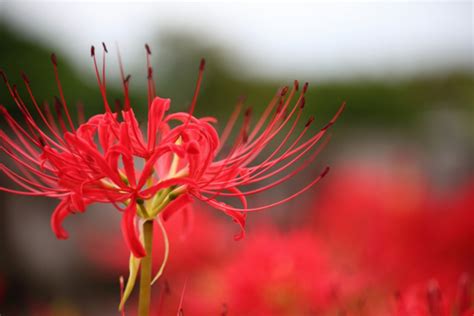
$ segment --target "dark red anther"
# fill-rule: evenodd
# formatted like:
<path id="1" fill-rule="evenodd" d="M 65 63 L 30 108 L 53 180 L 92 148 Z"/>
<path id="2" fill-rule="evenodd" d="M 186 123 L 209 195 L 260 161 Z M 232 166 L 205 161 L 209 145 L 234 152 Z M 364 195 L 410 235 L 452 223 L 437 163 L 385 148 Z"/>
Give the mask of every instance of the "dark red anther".
<path id="1" fill-rule="evenodd" d="M 55 67 L 56 65 L 57 67 L 57 58 L 55 54 L 53 52 L 51 55 L 51 61 Z"/>
<path id="2" fill-rule="evenodd" d="M 251 116 L 252 112 L 252 108 L 250 107 L 248 108 L 247 108 L 244 115 L 246 116 L 244 117 L 248 117 L 247 118 Z"/>
<path id="3" fill-rule="evenodd" d="M 108 54 L 108 50 L 105 43 L 103 41 L 102 43 L 103 48 L 106 54 L 107 52 Z"/>
<path id="4" fill-rule="evenodd" d="M 314 120 L 314 116 L 311 116 L 310 118 L 305 125 L 305 127 L 307 127 L 311 124 L 312 124 Z"/>
<path id="5" fill-rule="evenodd" d="M 200 71 L 203 71 L 205 67 L 205 64 L 206 62 L 204 58 L 202 58 L 200 62 L 200 66 L 199 67 Z"/>
<path id="6" fill-rule="evenodd" d="M 125 79 L 124 78 L 124 83 L 128 83 L 130 81 L 131 75 L 129 75 L 131 74 L 127 75 Z"/>
<path id="7" fill-rule="evenodd" d="M 91 53 L 91 57 L 95 56 L 95 48 L 92 44 L 90 51 Z"/>
<path id="8" fill-rule="evenodd" d="M 146 42 L 145 47 L 147 54 L 151 55 L 151 50 L 148 44 Z"/>
<path id="9" fill-rule="evenodd" d="M 298 80 L 294 80 L 294 87 L 297 92 L 299 88 L 299 81 Z"/>
<path id="10" fill-rule="evenodd" d="M 328 129 L 335 123 L 332 122 L 327 123 L 322 129 L 321 127 L 321 131 L 323 131 Z"/>
<path id="11" fill-rule="evenodd" d="M 322 171 L 321 177 L 323 177 L 327 175 L 330 170 L 330 168 L 328 165 L 323 172 Z"/>
<path id="12" fill-rule="evenodd" d="M 285 96 L 288 91 L 288 87 L 286 86 L 284 87 L 283 87 L 280 93 L 280 96 Z"/>
<path id="13" fill-rule="evenodd" d="M 305 99 L 303 96 L 300 102 L 300 108 L 303 109 L 305 105 Z"/>
<path id="14" fill-rule="evenodd" d="M 302 92 L 305 93 L 306 93 L 306 92 L 308 88 L 309 83 L 308 82 L 304 82 L 306 83 L 304 84 Z"/>
<path id="15" fill-rule="evenodd" d="M 7 77 L 5 73 L 1 68 L 0 71 L 0 75 L 3 79 L 5 83 L 8 83 L 8 81 Z"/>
<path id="16" fill-rule="evenodd" d="M 46 145 L 46 143 L 44 139 L 41 135 L 38 135 L 38 140 L 41 146 L 41 147 L 45 147 Z"/>
<path id="17" fill-rule="evenodd" d="M 17 85 L 15 84 L 13 84 L 12 87 L 12 89 L 14 93 L 15 98 L 19 98 L 19 94 L 17 89 Z"/>
<path id="18" fill-rule="evenodd" d="M 27 76 L 24 72 L 21 72 L 21 75 L 26 84 L 29 84 L 30 82 L 29 78 Z"/>

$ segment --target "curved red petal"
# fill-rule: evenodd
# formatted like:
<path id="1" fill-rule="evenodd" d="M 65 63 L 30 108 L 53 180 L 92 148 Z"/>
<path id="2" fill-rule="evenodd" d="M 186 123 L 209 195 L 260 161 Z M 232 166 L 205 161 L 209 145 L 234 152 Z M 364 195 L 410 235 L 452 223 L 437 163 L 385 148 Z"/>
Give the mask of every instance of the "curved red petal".
<path id="1" fill-rule="evenodd" d="M 122 225 L 122 232 L 125 240 L 130 250 L 136 258 L 143 258 L 146 254 L 145 250 L 139 238 L 135 228 L 136 202 L 133 198 L 129 205 L 125 210 L 122 220 L 121 227 Z"/>
<path id="2" fill-rule="evenodd" d="M 165 208 L 162 213 L 163 220 L 165 221 L 169 219 L 169 218 L 180 210 L 192 201 L 192 199 L 189 194 L 181 194 L 175 199 L 170 202 Z"/>
<path id="3" fill-rule="evenodd" d="M 67 216 L 71 213 L 69 206 L 69 198 L 64 198 L 56 208 L 53 213 L 51 219 L 51 227 L 58 239 L 66 239 L 68 238 L 68 234 L 64 228 L 62 227 L 62 223 Z"/>

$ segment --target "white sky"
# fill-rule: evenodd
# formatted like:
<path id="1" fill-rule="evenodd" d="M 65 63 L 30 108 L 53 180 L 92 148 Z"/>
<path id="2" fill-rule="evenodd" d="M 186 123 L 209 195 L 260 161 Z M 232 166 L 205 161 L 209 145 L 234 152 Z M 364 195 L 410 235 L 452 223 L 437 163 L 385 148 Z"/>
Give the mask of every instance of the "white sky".
<path id="1" fill-rule="evenodd" d="M 419 71 L 441 71 L 446 68 L 473 67 L 473 3 L 469 1 L 461 2 L 345 2 L 285 3 L 245 3 L 235 4 L 210 2 L 200 3 L 142 3 L 138 4 L 105 2 L 100 4 L 80 3 L 29 2 L 0 0 L 3 17 L 33 38 L 47 41 L 57 52 L 69 54 L 79 67 L 90 65 L 89 48 L 91 44 L 100 45 L 100 42 L 119 43 L 126 63 L 143 57 L 143 44 L 150 41 L 155 53 L 159 44 L 151 41 L 168 30 L 193 32 L 204 42 L 208 41 L 223 47 L 232 57 L 228 64 L 252 76 L 334 78 L 338 77 L 404 75 Z"/>

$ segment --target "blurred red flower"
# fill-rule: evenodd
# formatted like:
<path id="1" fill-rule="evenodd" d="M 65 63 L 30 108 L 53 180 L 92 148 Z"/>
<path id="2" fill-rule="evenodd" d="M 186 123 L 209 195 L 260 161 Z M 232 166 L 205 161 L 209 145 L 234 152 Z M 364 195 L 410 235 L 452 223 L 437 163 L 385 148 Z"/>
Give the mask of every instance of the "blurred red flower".
<path id="1" fill-rule="evenodd" d="M 188 288 L 184 300 L 183 308 L 193 315 L 205 315 L 218 314 L 222 309 L 229 315 L 299 315 L 320 314 L 338 308 L 338 304 L 359 290 L 360 281 L 338 268 L 332 260 L 323 242 L 306 229 L 285 233 L 279 232 L 269 226 L 254 232 L 244 241 L 234 246 L 238 250 L 226 255 L 225 261 L 213 265 L 189 276 Z"/>
<path id="2" fill-rule="evenodd" d="M 444 283 L 454 283 L 462 273 L 474 273 L 474 254 L 471 249 L 474 235 L 474 181 L 442 194 L 437 194 L 435 188 L 428 184 L 428 180 L 420 167 L 406 161 L 389 168 L 362 163 L 356 167 L 339 166 L 336 172 L 322 189 L 317 201 L 318 208 L 313 213 L 313 224 L 342 260 L 351 262 L 355 270 L 370 277 L 374 286 L 380 293 L 391 289 L 392 293 L 396 290 L 434 278 Z"/>
<path id="3" fill-rule="evenodd" d="M 231 251 L 228 246 L 229 241 L 226 237 L 229 232 L 229 227 L 212 216 L 209 209 L 204 209 L 197 205 L 195 209 L 200 215 L 189 218 L 185 216 L 176 216 L 165 222 L 165 226 L 169 239 L 174 241 L 171 247 L 172 254 L 169 258 L 166 273 L 166 278 L 173 278 L 179 276 L 186 276 L 191 273 L 197 273 L 205 266 L 212 265 L 225 258 L 224 254 Z M 104 277 L 110 276 L 114 278 L 128 268 L 128 261 L 129 251 L 120 238 L 117 230 L 112 227 L 98 231 L 94 226 L 85 224 L 79 228 L 84 232 L 79 238 L 79 248 L 86 258 Z M 163 243 L 153 243 L 153 262 L 160 262 L 163 258 L 164 247 Z M 159 241 L 162 237 L 158 230 L 154 230 L 154 239 Z M 115 249 L 112 253 L 107 249 Z"/>

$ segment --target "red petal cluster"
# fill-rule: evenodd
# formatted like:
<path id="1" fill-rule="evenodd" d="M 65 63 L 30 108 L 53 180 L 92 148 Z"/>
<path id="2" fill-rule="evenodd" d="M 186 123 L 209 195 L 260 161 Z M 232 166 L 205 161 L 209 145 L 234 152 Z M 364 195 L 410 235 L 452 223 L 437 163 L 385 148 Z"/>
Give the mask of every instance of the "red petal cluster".
<path id="1" fill-rule="evenodd" d="M 268 190 L 286 181 L 298 173 L 314 160 L 322 145 L 317 145 L 343 110 L 344 104 L 327 126 L 315 133 L 310 132 L 311 119 L 300 132 L 296 132 L 305 102 L 306 84 L 297 98 L 298 82 L 290 90 L 286 87 L 279 90 L 251 130 L 251 110 L 245 110 L 242 125 L 227 153 L 221 152 L 238 120 L 243 105 L 240 101 L 220 137 L 213 125 L 215 118 L 198 118 L 193 116 L 205 63 L 201 62 L 195 93 L 188 112 L 169 114 L 170 100 L 156 97 L 150 58 L 151 51 L 147 48 L 148 80 L 148 120 L 145 133 L 140 129 L 129 99 L 129 76 L 125 77 L 121 63 L 124 98 L 124 106 L 112 111 L 106 95 L 105 56 L 107 50 L 104 45 L 102 74 L 98 67 L 94 48 L 91 49 L 98 83 L 103 99 L 105 113 L 94 116 L 75 127 L 67 106 L 58 77 L 56 56 L 52 57 L 60 97 L 55 101 L 56 119 L 47 104 L 40 106 L 34 98 L 28 78 L 23 76 L 32 103 L 40 119 L 36 121 L 14 86 L 3 76 L 10 94 L 23 115 L 26 127 L 22 126 L 1 106 L 1 112 L 16 138 L 12 138 L 2 130 L 0 135 L 2 151 L 11 157 L 17 168 L 0 165 L 2 171 L 22 189 L 0 188 L 5 191 L 20 194 L 58 198 L 60 202 L 52 216 L 52 228 L 58 238 L 68 238 L 61 224 L 68 215 L 84 211 L 89 204 L 100 202 L 111 203 L 123 213 L 122 228 L 126 242 L 135 256 L 140 258 L 146 254 L 136 232 L 137 217 L 150 218 L 161 212 L 164 219 L 189 205 L 193 198 L 201 200 L 232 217 L 240 225 L 242 232 L 235 237 L 242 238 L 247 212 L 260 210 L 287 202 L 316 184 L 327 173 L 328 167 L 312 181 L 294 194 L 270 204 L 251 208 L 247 204 L 247 196 Z M 241 186 L 259 184 L 271 178 L 271 183 L 253 190 L 243 191 Z M 240 206 L 234 206 L 221 201 L 222 197 L 237 197 Z M 281 135 L 281 141 L 276 147 L 268 148 L 274 138 Z M 265 159 L 258 158 L 269 149 L 273 150 Z M 162 202 L 155 205 L 154 200 Z"/>

